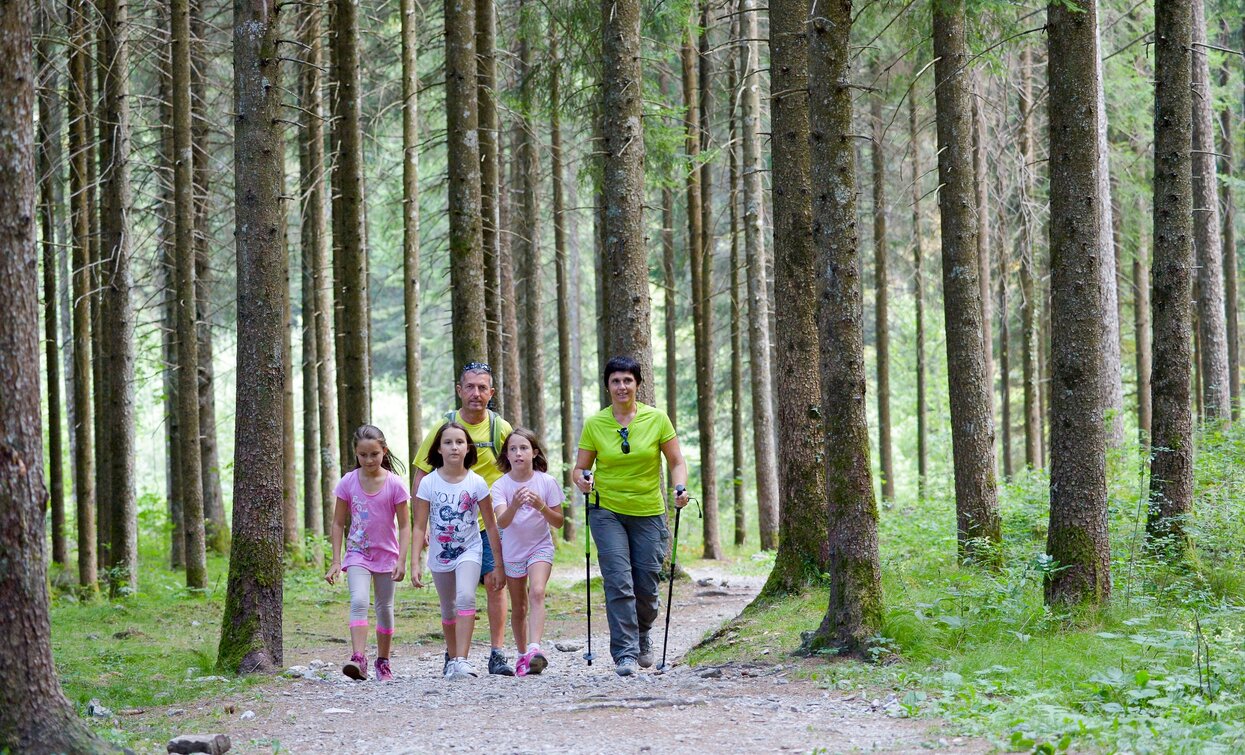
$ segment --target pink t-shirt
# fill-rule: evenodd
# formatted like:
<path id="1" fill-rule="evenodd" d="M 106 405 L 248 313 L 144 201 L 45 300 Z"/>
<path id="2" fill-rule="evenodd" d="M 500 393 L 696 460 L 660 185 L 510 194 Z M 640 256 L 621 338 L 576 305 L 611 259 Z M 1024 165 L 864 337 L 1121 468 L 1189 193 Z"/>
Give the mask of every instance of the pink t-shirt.
<path id="1" fill-rule="evenodd" d="M 371 495 L 363 490 L 357 469 L 346 474 L 334 489 L 335 496 L 348 502 L 352 516 L 346 540 L 346 553 L 342 565 L 343 569 L 353 565 L 362 566 L 373 572 L 390 572 L 397 564 L 399 553 L 396 508 L 410 499 L 409 489 L 400 476 L 389 471 L 379 491 Z"/>
<path id="2" fill-rule="evenodd" d="M 524 505 L 516 512 L 510 525 L 501 529 L 502 546 L 505 562 L 525 562 L 541 547 L 553 548 L 553 542 L 550 527 L 546 519 L 537 509 Z M 516 482 L 508 473 L 494 483 L 491 493 L 494 507 L 499 517 L 503 508 L 510 505 L 510 501 L 522 488 L 531 488 L 551 509 L 560 506 L 566 497 L 558 481 L 546 473 L 534 470 L 531 478 L 524 482 Z"/>

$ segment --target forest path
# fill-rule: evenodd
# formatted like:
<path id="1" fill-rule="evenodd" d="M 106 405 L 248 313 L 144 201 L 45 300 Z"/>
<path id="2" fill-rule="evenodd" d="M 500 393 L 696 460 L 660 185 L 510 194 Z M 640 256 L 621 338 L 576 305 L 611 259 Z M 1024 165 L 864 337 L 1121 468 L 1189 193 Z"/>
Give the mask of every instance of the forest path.
<path id="1" fill-rule="evenodd" d="M 614 675 L 603 612 L 593 611 L 593 646 L 597 659 L 590 668 L 582 658 L 583 614 L 550 618 L 544 644 L 551 665 L 542 675 L 511 678 L 483 674 L 487 648 L 477 641 L 487 635 L 482 611 L 472 655 L 482 677 L 453 683 L 440 677 L 443 644 L 427 634 L 396 643 L 392 664 L 397 679 L 389 683 L 350 681 L 339 672 L 345 646 L 333 645 L 287 657 L 287 663 L 307 667 L 304 677 L 284 678 L 263 690 L 262 699 L 241 704 L 225 719 L 235 752 L 350 753 L 531 752 L 580 753 L 829 752 L 926 752 L 931 748 L 954 752 L 987 752 L 988 744 L 940 735 L 937 722 L 891 718 L 860 694 L 825 690 L 793 673 L 809 662 L 782 656 L 769 665 L 745 664 L 692 668 L 682 664 L 682 656 L 691 646 L 738 614 L 759 591 L 763 578 L 713 575 L 699 570 L 677 585 L 670 634 L 669 666 L 664 673 L 649 669 L 627 680 Z M 204 701 L 204 705 L 221 711 L 224 700 Z M 579 649 L 561 653 L 554 646 L 559 642 Z M 654 642 L 660 663 L 660 633 L 654 628 Z M 244 706 L 256 714 L 244 721 Z"/>

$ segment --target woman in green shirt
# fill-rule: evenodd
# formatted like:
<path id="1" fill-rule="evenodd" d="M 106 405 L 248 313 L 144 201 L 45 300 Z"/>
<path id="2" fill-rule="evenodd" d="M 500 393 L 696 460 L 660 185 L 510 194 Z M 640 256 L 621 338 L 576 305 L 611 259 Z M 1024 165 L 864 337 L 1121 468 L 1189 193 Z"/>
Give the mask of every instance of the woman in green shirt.
<path id="1" fill-rule="evenodd" d="M 603 376 L 612 404 L 587 419 L 583 427 L 573 479 L 584 494 L 596 487 L 600 503 L 589 508 L 590 525 L 604 582 L 611 651 L 618 676 L 631 676 L 638 666 L 652 667 L 654 657 L 649 633 L 659 614 L 659 576 L 669 539 L 661 487 L 661 456 L 667 460 L 672 484 L 681 487 L 674 504 L 681 509 L 688 501 L 686 487 L 688 472 L 673 425 L 665 412 L 636 400 L 642 378 L 640 364 L 630 357 L 614 357 L 607 362 Z"/>

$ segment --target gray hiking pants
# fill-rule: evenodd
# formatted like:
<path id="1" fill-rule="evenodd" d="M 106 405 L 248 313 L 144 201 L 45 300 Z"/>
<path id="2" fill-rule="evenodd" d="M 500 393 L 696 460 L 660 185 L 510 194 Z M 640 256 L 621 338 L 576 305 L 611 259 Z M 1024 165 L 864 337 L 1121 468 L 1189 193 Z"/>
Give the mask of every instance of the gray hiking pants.
<path id="1" fill-rule="evenodd" d="M 634 516 L 619 514 L 603 508 L 591 507 L 589 511 L 592 536 L 598 551 L 598 559 L 604 582 L 607 618 L 609 626 L 611 656 L 616 663 L 627 657 L 634 659 L 639 656 L 639 635 L 649 631 L 659 616 L 659 576 L 669 540 L 669 533 L 664 516 Z"/>

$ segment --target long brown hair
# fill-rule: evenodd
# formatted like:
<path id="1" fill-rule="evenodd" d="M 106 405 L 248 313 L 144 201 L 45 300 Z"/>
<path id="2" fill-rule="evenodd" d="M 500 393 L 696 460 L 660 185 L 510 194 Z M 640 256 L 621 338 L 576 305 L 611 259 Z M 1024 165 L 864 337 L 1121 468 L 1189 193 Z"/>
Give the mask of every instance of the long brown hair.
<path id="1" fill-rule="evenodd" d="M 478 460 L 478 452 L 470 434 L 466 427 L 456 421 L 447 421 L 437 431 L 430 445 L 427 458 L 429 465 L 435 469 L 440 469 L 444 464 L 444 459 L 440 452 L 439 448 L 445 429 L 452 428 L 462 431 L 467 441 L 468 450 L 464 458 L 464 467 L 470 471 Z"/>
<path id="2" fill-rule="evenodd" d="M 406 470 L 402 462 L 395 457 L 389 447 L 382 431 L 374 425 L 364 424 L 357 428 L 353 435 L 352 445 L 356 448 L 362 440 L 374 440 L 380 442 L 384 455 L 381 463 L 382 467 L 395 474 L 404 475 Z M 356 457 L 356 469 L 358 468 L 357 455 Z"/>
<path id="3" fill-rule="evenodd" d="M 508 451 L 511 439 L 518 437 L 526 438 L 532 447 L 533 451 L 532 467 L 537 471 L 548 472 L 548 464 L 546 455 L 542 444 L 534 432 L 525 428 L 517 427 L 512 430 L 503 443 L 496 461 L 496 466 L 504 473 L 508 473 L 512 470 L 508 457 Z"/>

